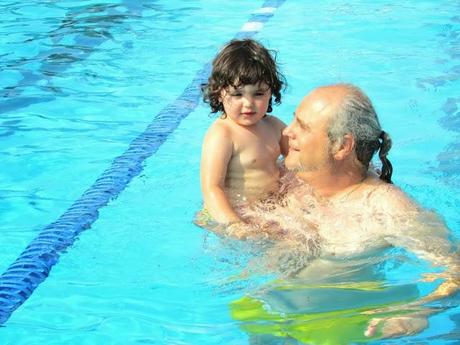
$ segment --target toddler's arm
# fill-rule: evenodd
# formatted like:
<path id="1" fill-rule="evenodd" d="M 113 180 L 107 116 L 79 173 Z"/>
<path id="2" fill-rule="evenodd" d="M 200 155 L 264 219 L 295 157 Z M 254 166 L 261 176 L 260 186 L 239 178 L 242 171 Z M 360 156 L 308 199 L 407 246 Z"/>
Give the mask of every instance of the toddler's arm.
<path id="1" fill-rule="evenodd" d="M 284 157 L 286 157 L 288 153 L 289 149 L 288 141 L 288 137 L 284 135 L 283 134 L 284 129 L 286 128 L 286 124 L 281 120 L 274 116 L 270 116 L 270 120 L 275 129 L 279 134 L 280 132 L 280 138 L 279 142 L 281 154 Z"/>
<path id="2" fill-rule="evenodd" d="M 233 152 L 233 144 L 230 133 L 228 129 L 215 123 L 209 130 L 205 137 L 202 149 L 201 166 L 201 183 L 204 202 L 206 208 L 215 221 L 222 223 L 238 222 L 242 220 L 233 209 L 226 195 L 224 190 L 227 171 L 227 167 Z"/>

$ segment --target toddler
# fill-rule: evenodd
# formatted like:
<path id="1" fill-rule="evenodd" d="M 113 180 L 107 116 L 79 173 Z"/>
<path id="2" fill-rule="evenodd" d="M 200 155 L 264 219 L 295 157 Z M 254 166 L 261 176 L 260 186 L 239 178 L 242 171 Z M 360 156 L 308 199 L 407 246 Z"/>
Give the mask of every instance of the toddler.
<path id="1" fill-rule="evenodd" d="M 219 53 L 212 63 L 212 71 L 207 84 L 203 86 L 204 101 L 210 103 L 211 113 L 221 113 L 207 131 L 202 148 L 201 169 L 201 182 L 205 211 L 215 222 L 229 225 L 243 220 L 238 212 L 238 205 L 261 199 L 277 190 L 280 171 L 278 160 L 280 154 L 286 155 L 288 150 L 287 139 L 281 134 L 286 125 L 274 116 L 266 115 L 272 111 L 272 100 L 278 105 L 281 101 L 281 90 L 285 82 L 270 51 L 253 39 L 231 40 Z"/>

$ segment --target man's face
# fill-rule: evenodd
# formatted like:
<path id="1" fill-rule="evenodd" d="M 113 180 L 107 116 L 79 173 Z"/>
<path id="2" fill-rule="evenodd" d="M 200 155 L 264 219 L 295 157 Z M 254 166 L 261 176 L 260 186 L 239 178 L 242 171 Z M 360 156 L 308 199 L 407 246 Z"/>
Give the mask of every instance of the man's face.
<path id="1" fill-rule="evenodd" d="M 284 134 L 289 138 L 289 151 L 285 161 L 286 166 L 289 170 L 293 170 L 299 172 L 310 172 L 319 170 L 331 164 L 333 158 L 331 152 L 330 143 L 327 132 L 329 124 L 330 114 L 333 109 L 332 105 L 328 103 L 326 99 L 318 97 L 313 93 L 304 98 L 294 114 L 294 119 L 290 125 L 284 130 Z"/>

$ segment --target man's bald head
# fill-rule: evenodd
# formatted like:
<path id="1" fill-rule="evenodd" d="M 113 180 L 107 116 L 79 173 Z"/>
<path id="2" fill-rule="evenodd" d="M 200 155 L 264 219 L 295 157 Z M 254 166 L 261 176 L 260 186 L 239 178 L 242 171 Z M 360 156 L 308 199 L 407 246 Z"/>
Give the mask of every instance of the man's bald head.
<path id="1" fill-rule="evenodd" d="M 298 109 L 309 106 L 315 109 L 323 116 L 327 116 L 329 121 L 328 130 L 328 136 L 332 145 L 339 145 L 347 134 L 353 136 L 355 143 L 355 151 L 357 160 L 362 164 L 364 169 L 368 169 L 371 160 L 376 151 L 379 151 L 379 156 L 385 166 L 389 166 L 389 177 L 384 179 L 389 182 L 391 178 L 391 165 L 387 159 L 386 156 L 391 146 L 391 141 L 387 133 L 383 132 L 374 108 L 370 100 L 362 90 L 355 86 L 350 84 L 336 84 L 319 87 L 308 94 L 302 101 Z"/>

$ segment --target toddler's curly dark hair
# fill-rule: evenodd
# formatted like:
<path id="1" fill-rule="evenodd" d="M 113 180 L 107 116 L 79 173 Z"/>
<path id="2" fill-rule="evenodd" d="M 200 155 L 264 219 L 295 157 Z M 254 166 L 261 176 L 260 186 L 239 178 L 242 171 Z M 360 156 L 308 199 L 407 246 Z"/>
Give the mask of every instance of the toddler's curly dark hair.
<path id="1" fill-rule="evenodd" d="M 248 39 L 238 40 L 236 39 L 229 42 L 218 54 L 213 61 L 212 66 L 212 71 L 207 84 L 202 84 L 203 98 L 204 102 L 210 103 L 211 113 L 224 112 L 223 105 L 220 99 L 222 90 L 231 87 L 236 88 L 243 85 L 265 83 L 270 89 L 272 94 L 267 111 L 267 113 L 272 112 L 272 99 L 277 104 L 281 104 L 281 91 L 286 85 L 285 79 L 278 69 L 276 63 L 276 53 L 267 49 L 263 45 L 252 39 Z"/>

